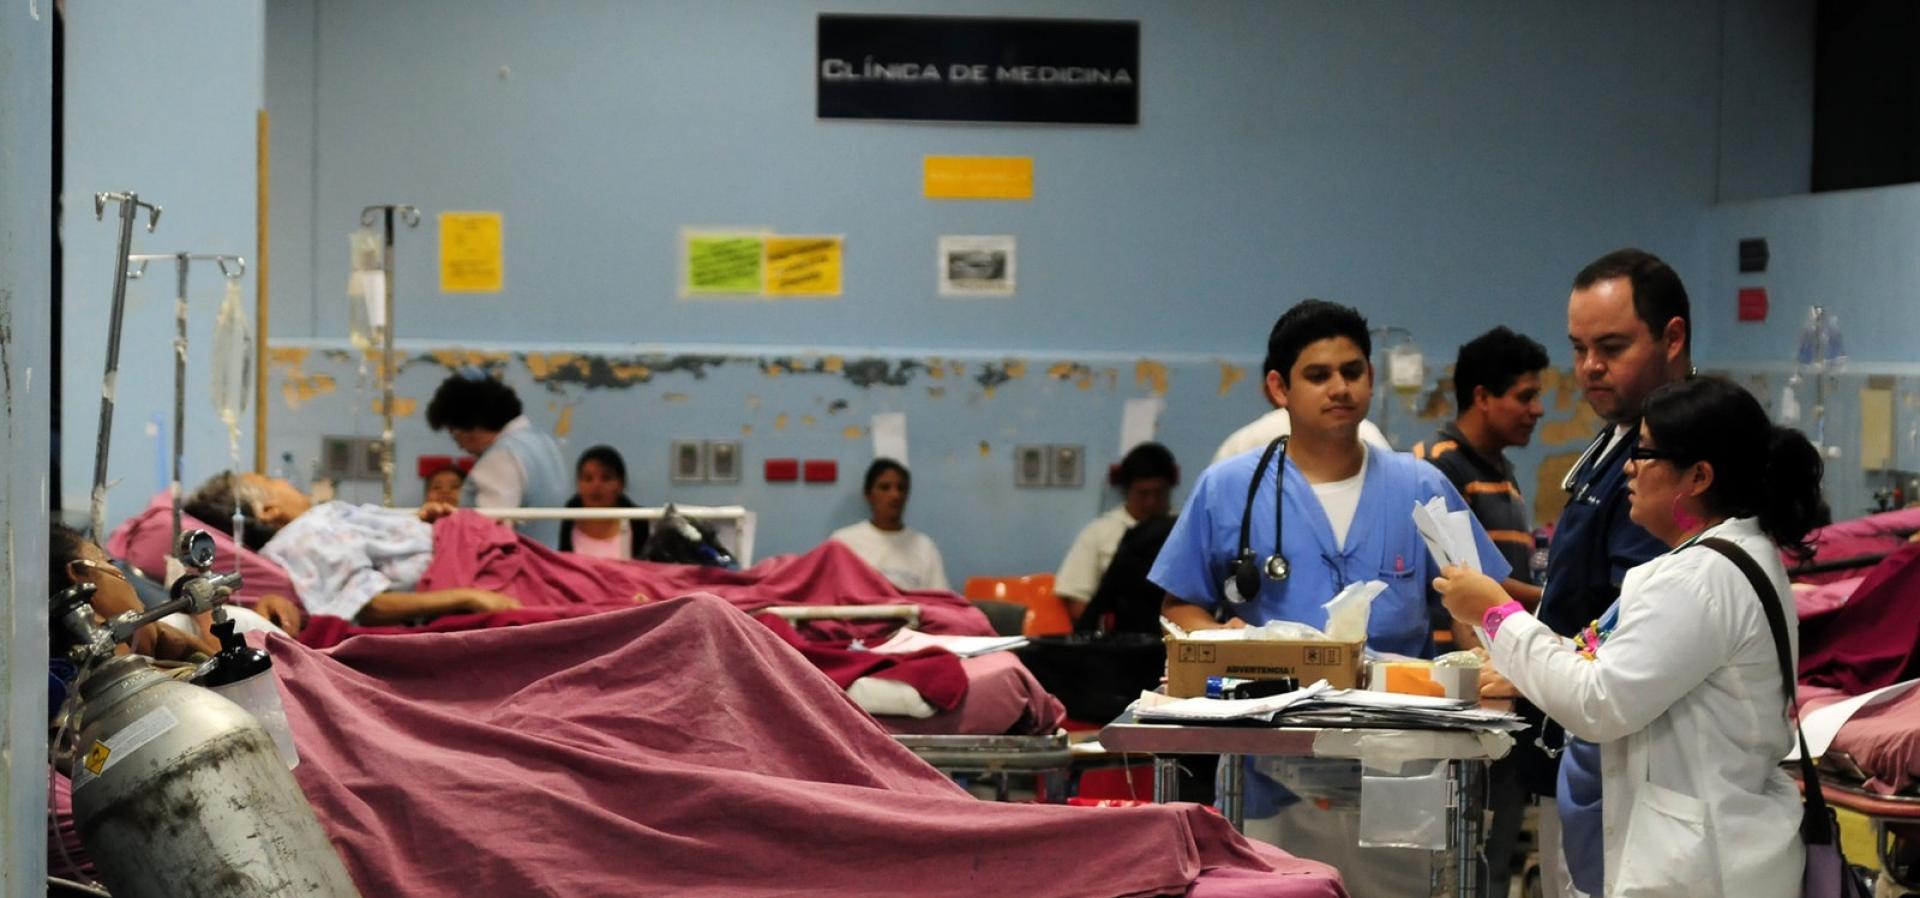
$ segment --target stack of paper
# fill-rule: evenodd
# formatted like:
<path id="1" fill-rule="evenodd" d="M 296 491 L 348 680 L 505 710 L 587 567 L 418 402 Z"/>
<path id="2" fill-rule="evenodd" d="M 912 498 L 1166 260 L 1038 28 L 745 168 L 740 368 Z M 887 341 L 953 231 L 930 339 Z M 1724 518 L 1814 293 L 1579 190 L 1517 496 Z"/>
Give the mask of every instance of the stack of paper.
<path id="1" fill-rule="evenodd" d="M 943 648 L 962 658 L 968 658 L 1023 647 L 1029 642 L 1022 636 L 1003 637 L 958 636 L 930 634 L 902 627 L 883 643 L 870 647 L 871 651 L 890 654 L 909 654 L 930 647 Z"/>
<path id="2" fill-rule="evenodd" d="M 1335 690 L 1323 680 L 1303 689 L 1266 698 L 1231 700 L 1204 698 L 1172 699 L 1147 693 L 1132 707 L 1135 719 L 1142 722 L 1193 723 L 1237 721 L 1265 721 L 1277 726 L 1512 731 L 1524 730 L 1525 722 L 1513 713 L 1480 708 L 1473 700 L 1355 690 Z"/>
<path id="3" fill-rule="evenodd" d="M 1430 553 L 1440 567 L 1463 566 L 1475 572 L 1482 571 L 1472 519 L 1468 510 L 1449 511 L 1443 497 L 1433 497 L 1424 504 L 1415 503 L 1412 511 L 1413 519 Z"/>
<path id="4" fill-rule="evenodd" d="M 1157 693 L 1145 693 L 1133 707 L 1135 719 L 1144 722 L 1193 722 L 1243 720 L 1273 720 L 1275 715 L 1296 703 L 1332 690 L 1324 679 L 1308 687 L 1274 696 L 1250 699 L 1216 699 L 1203 697 L 1172 699 Z"/>

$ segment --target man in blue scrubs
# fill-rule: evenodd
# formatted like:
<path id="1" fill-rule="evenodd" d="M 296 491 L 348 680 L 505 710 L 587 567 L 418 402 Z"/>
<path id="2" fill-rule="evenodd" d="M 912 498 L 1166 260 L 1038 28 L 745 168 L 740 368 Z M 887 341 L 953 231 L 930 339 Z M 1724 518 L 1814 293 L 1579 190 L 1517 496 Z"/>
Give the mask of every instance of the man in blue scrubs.
<path id="1" fill-rule="evenodd" d="M 1429 585 L 1438 572 L 1411 518 L 1413 506 L 1439 495 L 1453 511 L 1467 506 L 1442 473 L 1412 456 L 1364 446 L 1358 429 L 1371 400 L 1370 340 L 1365 319 L 1350 307 L 1308 299 L 1283 314 L 1269 335 L 1267 385 L 1292 413 L 1292 435 L 1284 462 L 1268 464 L 1248 501 L 1264 448 L 1228 458 L 1203 472 L 1148 578 L 1167 592 L 1162 613 L 1186 630 L 1290 620 L 1325 627 L 1324 604 L 1348 584 L 1380 579 L 1390 587 L 1373 602 L 1368 627 L 1369 649 L 1427 658 L 1434 652 L 1429 617 Z M 1255 766 L 1247 782 L 1247 832 L 1295 853 L 1338 866 L 1354 898 L 1425 894 L 1430 853 L 1407 849 L 1357 849 L 1357 812 L 1349 805 L 1323 810 L 1294 796 L 1303 783 L 1264 763 Z M 1249 524 L 1246 542 L 1262 568 L 1277 548 L 1290 567 L 1285 580 L 1260 576 L 1256 593 L 1243 602 L 1230 601 L 1227 588 L 1240 550 L 1243 514 Z M 1357 765 L 1347 762 L 1317 762 L 1305 778 L 1333 785 L 1349 797 L 1358 787 Z M 1510 574 L 1508 563 L 1475 521 L 1474 537 L 1484 572 L 1500 581 Z M 1275 501 L 1283 504 L 1284 521 L 1276 522 Z M 1284 777 L 1292 793 L 1269 775 Z"/>
<path id="2" fill-rule="evenodd" d="M 1690 376 L 1690 302 L 1679 276 L 1657 256 L 1629 247 L 1600 257 L 1576 274 L 1568 302 L 1569 333 L 1576 377 L 1590 407 L 1607 422 L 1566 477 L 1567 500 L 1554 533 L 1537 618 L 1559 634 L 1571 637 L 1598 619 L 1614 603 L 1627 570 L 1666 552 L 1668 547 L 1628 519 L 1629 503 L 1624 465 L 1636 443 L 1644 398 L 1658 386 Z M 1528 788 L 1545 799 L 1540 806 L 1543 882 L 1548 896 L 1575 895 L 1560 862 L 1560 821 L 1555 799 L 1565 736 L 1558 726 L 1548 722 L 1517 739 L 1515 761 Z M 1598 801 L 1598 755 L 1593 746 L 1577 743 L 1566 750 L 1591 759 L 1592 799 Z M 1537 728 L 1542 725 L 1539 712 L 1522 700 L 1520 710 Z"/>

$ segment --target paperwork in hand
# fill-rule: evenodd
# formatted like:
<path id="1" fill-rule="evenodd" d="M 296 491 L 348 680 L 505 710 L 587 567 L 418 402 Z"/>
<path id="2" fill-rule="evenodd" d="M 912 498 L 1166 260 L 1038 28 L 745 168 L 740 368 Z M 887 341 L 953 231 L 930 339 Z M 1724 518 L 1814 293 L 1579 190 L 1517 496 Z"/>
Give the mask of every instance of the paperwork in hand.
<path id="1" fill-rule="evenodd" d="M 884 642 L 870 647 L 871 651 L 889 654 L 908 654 L 932 647 L 943 648 L 962 658 L 969 658 L 1025 646 L 1029 641 L 1022 636 L 1003 637 L 958 636 L 930 634 L 902 627 Z"/>
<path id="2" fill-rule="evenodd" d="M 1416 503 L 1412 509 L 1413 520 L 1430 553 L 1441 568 L 1459 565 L 1476 572 L 1482 572 L 1477 543 L 1474 538 L 1472 518 L 1468 510 L 1450 511 L 1443 497 L 1435 496 L 1424 504 Z"/>
<path id="3" fill-rule="evenodd" d="M 1135 719 L 1144 723 L 1198 723 L 1240 721 L 1263 721 L 1279 726 L 1353 728 L 1450 729 L 1516 731 L 1524 728 L 1524 721 L 1513 713 L 1480 708 L 1471 700 L 1368 691 L 1331 689 L 1324 679 L 1297 691 L 1264 698 L 1232 700 L 1202 698 L 1172 699 L 1156 694 L 1146 694 L 1132 707 Z"/>

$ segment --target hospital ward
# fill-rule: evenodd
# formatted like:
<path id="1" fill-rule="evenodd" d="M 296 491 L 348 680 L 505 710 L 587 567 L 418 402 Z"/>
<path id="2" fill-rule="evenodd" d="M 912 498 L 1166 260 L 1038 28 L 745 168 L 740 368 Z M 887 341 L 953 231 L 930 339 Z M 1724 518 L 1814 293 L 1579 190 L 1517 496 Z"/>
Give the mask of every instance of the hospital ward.
<path id="1" fill-rule="evenodd" d="M 0 5 L 0 667 L 0 898 L 1156 898 L 1907 898 L 1920 895 L 1920 82 L 1916 6 L 1839 0 L 1607 0 L 1598 4 L 1383 0 L 1034 0 L 8 0 Z"/>

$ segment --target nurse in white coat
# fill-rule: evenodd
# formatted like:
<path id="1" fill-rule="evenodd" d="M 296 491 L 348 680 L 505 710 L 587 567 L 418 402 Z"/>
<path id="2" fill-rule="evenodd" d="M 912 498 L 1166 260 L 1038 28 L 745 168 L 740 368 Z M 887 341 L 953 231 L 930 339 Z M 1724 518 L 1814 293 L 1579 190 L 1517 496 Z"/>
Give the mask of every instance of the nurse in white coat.
<path id="1" fill-rule="evenodd" d="M 1583 763 L 1574 749 L 1562 755 L 1562 790 L 1598 779 L 1598 794 L 1562 796 L 1562 806 L 1587 800 L 1585 824 L 1569 824 L 1563 835 L 1569 856 L 1604 857 L 1602 870 L 1589 870 L 1582 887 L 1613 896 L 1791 898 L 1800 894 L 1804 850 L 1797 831 L 1803 814 L 1796 787 L 1779 766 L 1793 742 L 1775 644 L 1758 593 L 1731 560 L 1698 542 L 1714 538 L 1731 542 L 1758 562 L 1779 597 L 1791 595 L 1778 550 L 1805 550 L 1803 540 L 1821 511 L 1819 454 L 1799 432 L 1774 428 L 1756 399 L 1732 382 L 1706 377 L 1664 385 L 1648 397 L 1639 443 L 1628 466 L 1632 520 L 1674 548 L 1627 573 L 1617 605 L 1573 642 L 1558 636 L 1508 599 L 1497 582 L 1452 568 L 1435 583 L 1456 618 L 1481 621 L 1491 636 L 1491 661 L 1520 691 L 1575 736 L 1597 746 Z M 1788 638 L 1794 640 L 1793 614 L 1787 613 Z"/>

